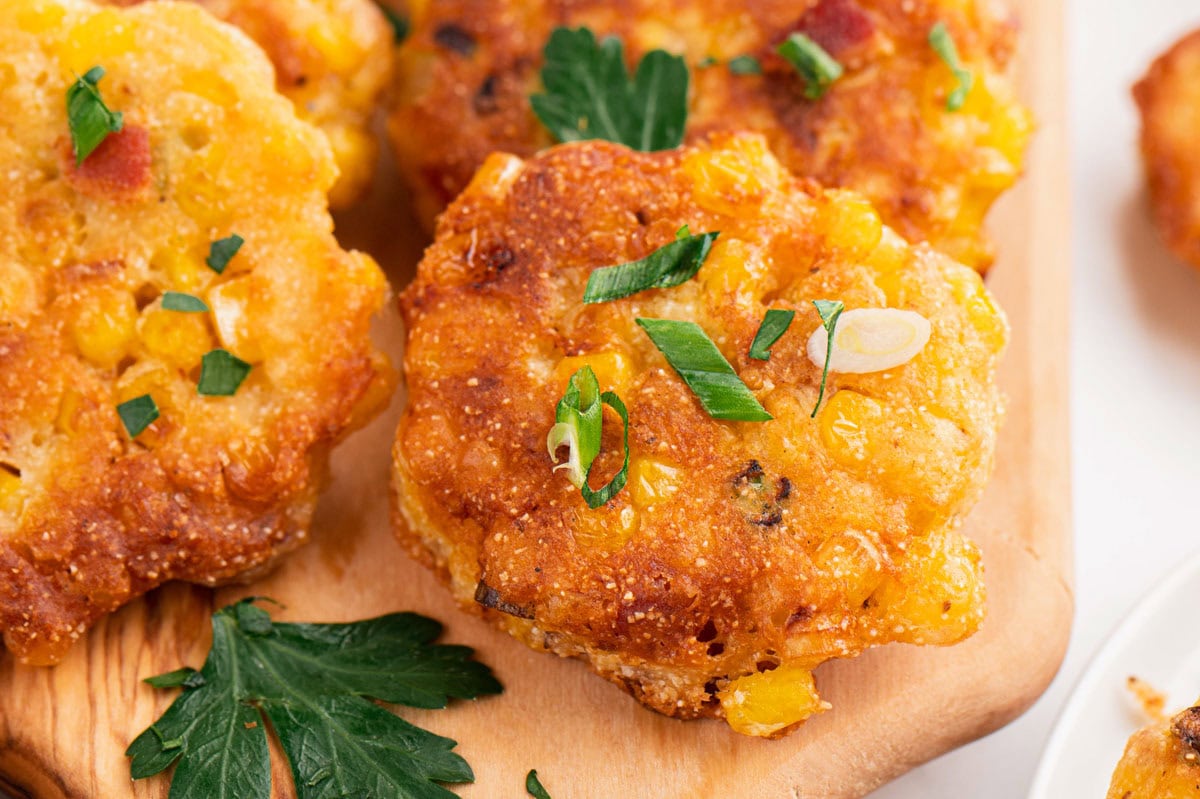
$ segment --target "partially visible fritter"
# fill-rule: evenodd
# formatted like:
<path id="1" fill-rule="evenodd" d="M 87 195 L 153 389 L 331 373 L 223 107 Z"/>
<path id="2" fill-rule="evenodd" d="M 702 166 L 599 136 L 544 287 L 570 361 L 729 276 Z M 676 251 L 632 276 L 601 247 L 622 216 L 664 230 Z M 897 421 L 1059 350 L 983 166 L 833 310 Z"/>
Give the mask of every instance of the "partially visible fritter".
<path id="1" fill-rule="evenodd" d="M 300 117 L 318 126 L 329 138 L 340 174 L 328 197 L 333 208 L 347 207 L 362 196 L 369 185 L 376 167 L 379 146 L 371 129 L 372 115 L 392 77 L 394 32 L 374 0 L 191 0 L 225 21 L 237 26 L 263 48 L 274 66 L 277 89 L 293 101 Z M 109 4 L 132 5 L 146 0 L 101 0 Z"/>
<path id="2" fill-rule="evenodd" d="M 1153 63 L 1145 76 L 1134 88 L 1134 96 L 1142 114 L 1141 147 L 1146 169 L 1154 218 L 1169 248 L 1183 261 L 1200 269 L 1200 144 L 1196 134 L 1200 127 L 1200 30 L 1182 39 Z"/>
<path id="3" fill-rule="evenodd" d="M 971 0 L 807 0 L 780 2 L 653 0 L 442 0 L 413 4 L 412 33 L 400 53 L 395 107 L 390 120 L 390 135 L 424 216 L 430 220 L 462 189 L 487 155 L 496 150 L 527 156 L 553 142 L 532 111 L 528 97 L 541 90 L 542 49 L 555 26 L 587 26 L 599 36 L 614 34 L 623 41 L 631 64 L 654 47 L 685 55 L 692 77 L 687 135 L 693 142 L 714 131 L 748 130 L 764 133 L 777 157 L 796 174 L 863 193 L 876 205 L 886 223 L 911 242 L 924 242 L 983 271 L 993 260 L 993 248 L 981 228 L 990 204 L 1018 178 L 1031 125 L 1027 111 L 1015 100 L 1008 75 L 1017 26 L 995 3 Z M 793 31 L 807 34 L 845 68 L 822 100 L 806 99 L 804 79 L 775 49 Z M 948 99 L 959 83 L 929 41 L 931 30 L 943 22 L 974 81 L 961 111 L 947 110 Z M 740 56 L 753 56 L 763 74 L 743 74 L 749 61 L 729 62 Z"/>
<path id="4" fill-rule="evenodd" d="M 387 393 L 390 369 L 369 341 L 369 323 L 388 293 L 382 273 L 369 257 L 338 248 L 325 200 L 337 172 L 326 138 L 274 90 L 270 64 L 250 41 L 193 5 L 160 3 L 115 10 L 76 0 L 13 0 L 0 7 L 0 101 L 15 111 L 0 129 L 0 563 L 0 631 L 9 650 L 28 663 L 54 662 L 96 617 L 172 578 L 210 584 L 259 572 L 279 553 L 303 541 L 332 444 L 374 410 Z M 82 77 L 96 79 L 95 66 L 106 71 L 94 86 L 111 110 L 123 113 L 123 126 L 76 166 L 67 111 L 68 90 Z M 198 382 L 211 391 L 234 392 L 232 396 L 201 396 Z M 234 235 L 245 241 L 230 258 Z"/>
<path id="5" fill-rule="evenodd" d="M 1107 795 L 1108 799 L 1197 799 L 1200 795 L 1200 707 L 1194 707 L 1184 711 L 1169 721 L 1157 721 L 1137 732 L 1130 738 L 1122 758 L 1117 766 Z"/>
<path id="6" fill-rule="evenodd" d="M 579 658 L 653 709 L 675 717 L 723 717 L 739 733 L 779 736 L 822 707 L 811 673 L 820 663 L 892 641 L 948 645 L 972 635 L 982 619 L 984 595 L 979 552 L 956 528 L 988 477 L 1002 405 L 992 375 L 1008 329 L 977 273 L 924 246 L 911 247 L 884 226 L 868 202 L 851 192 L 826 191 L 788 175 L 759 136 L 720 136 L 699 146 L 648 154 L 600 141 L 557 146 L 526 161 L 495 154 L 439 221 L 437 236 L 400 301 L 409 332 L 405 360 L 409 400 L 394 450 L 395 525 L 403 542 L 447 581 L 460 604 L 484 614 L 532 647 Z M 546 439 L 569 378 L 586 365 L 629 407 L 629 485 L 595 511 L 550 460 Z M 826 399 L 813 419 L 822 374 L 805 352 L 819 321 L 811 300 L 842 300 L 847 309 L 890 308 L 917 312 L 933 325 L 928 345 L 908 363 L 871 374 L 830 374 Z M 759 423 L 718 421 L 708 415 L 634 320 L 639 317 L 692 321 L 712 339 L 774 420 Z M 595 268 L 636 260 L 673 241 L 684 224 L 693 233 L 721 233 L 696 277 L 680 285 L 601 304 L 583 304 L 584 285 Z M 766 362 L 748 358 L 748 349 L 768 308 L 795 311 L 795 319 Z M 622 464 L 621 422 L 609 413 L 591 484 L 603 485 Z"/>

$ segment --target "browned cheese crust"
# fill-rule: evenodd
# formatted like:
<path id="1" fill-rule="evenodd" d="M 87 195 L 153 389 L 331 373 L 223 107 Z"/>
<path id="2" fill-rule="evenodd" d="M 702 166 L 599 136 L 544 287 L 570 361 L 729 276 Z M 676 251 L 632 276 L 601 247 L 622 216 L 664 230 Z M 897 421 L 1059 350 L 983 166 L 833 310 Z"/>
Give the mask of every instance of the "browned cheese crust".
<path id="1" fill-rule="evenodd" d="M 0 99 L 19 113 L 0 129 L 0 487 L 0 629 L 9 650 L 25 662 L 53 663 L 94 619 L 169 579 L 209 584 L 250 575 L 303 540 L 332 443 L 376 409 L 391 383 L 386 360 L 371 346 L 367 327 L 388 291 L 382 273 L 369 257 L 338 248 L 324 197 L 336 174 L 328 143 L 274 90 L 270 64 L 248 40 L 192 5 L 162 3 L 117 11 L 70 0 L 18 0 L 0 10 Z M 97 64 L 108 70 L 98 87 L 109 105 L 124 113 L 124 125 L 76 169 L 71 151 L 65 96 L 75 78 Z M 196 391 L 201 356 L 219 346 L 254 364 L 234 397 L 203 397 Z M 158 420 L 132 442 L 116 412 L 118 403 L 149 393 L 162 413 Z M 210 242 L 236 232 L 246 242 L 221 275 L 204 266 Z M 211 313 L 182 313 L 163 309 L 161 295 L 170 289 L 204 298 Z"/>
<path id="2" fill-rule="evenodd" d="M 527 160 L 494 155 L 439 221 L 437 236 L 400 302 L 409 330 L 405 361 L 409 398 L 394 450 L 397 531 L 418 558 L 435 568 L 464 607 L 484 614 L 533 647 L 580 658 L 654 709 L 676 717 L 724 717 L 742 733 L 777 736 L 822 707 L 809 672 L 822 662 L 891 641 L 949 645 L 974 633 L 984 611 L 979 552 L 955 529 L 989 475 L 1001 406 L 992 371 L 1006 338 L 1006 325 L 976 273 L 923 246 L 913 248 L 883 226 L 869 204 L 851 192 L 823 191 L 789 176 L 758 136 L 719 136 L 712 144 L 645 155 L 602 141 L 560 146 Z M 568 378 L 585 364 L 629 406 L 630 484 L 606 506 L 592 511 L 562 473 L 553 473 L 545 441 Z M 886 373 L 830 376 L 829 393 L 816 419 L 811 418 L 821 374 L 804 353 L 818 320 L 811 299 L 842 299 L 848 308 L 889 307 L 918 311 L 932 322 L 933 339 L 913 361 Z M 641 330 L 635 317 L 693 320 L 712 338 L 775 420 L 767 423 L 720 422 L 709 417 Z M 596 305 L 581 304 L 591 270 L 639 258 L 670 242 L 683 224 L 721 235 L 697 277 L 681 286 Z M 767 307 L 796 310 L 795 322 L 765 363 L 746 356 Z M 621 464 L 620 421 L 610 412 L 591 483 L 602 486 Z"/>
<path id="3" fill-rule="evenodd" d="M 344 208 L 365 194 L 374 173 L 379 149 L 371 127 L 373 113 L 393 76 L 393 33 L 374 0 L 192 0 L 222 20 L 237 26 L 265 51 L 274 68 L 277 89 L 295 103 L 298 116 L 318 126 L 329 138 L 340 175 L 328 195 L 331 208 Z M 146 0 L 101 0 L 104 4 L 129 6 Z"/>
<path id="4" fill-rule="evenodd" d="M 1195 799 L 1200 796 L 1200 707 L 1194 707 L 1184 711 L 1168 722 L 1158 721 L 1137 732 L 1130 738 L 1122 758 L 1117 766 L 1107 795 L 1107 799 Z"/>
<path id="5" fill-rule="evenodd" d="M 1200 127 L 1200 30 L 1185 37 L 1155 61 L 1134 89 L 1134 96 L 1142 114 L 1141 147 L 1146 170 L 1154 218 L 1167 244 L 1178 258 L 1200 269 L 1200 144 L 1195 136 Z"/>
<path id="6" fill-rule="evenodd" d="M 598 35 L 619 35 L 632 62 L 654 47 L 685 55 L 692 74 L 688 136 L 693 142 L 714 131 L 750 130 L 766 134 L 776 155 L 792 170 L 829 186 L 853 188 L 869 197 L 888 224 L 911 242 L 930 241 L 938 249 L 982 271 L 993 261 L 993 248 L 980 228 L 989 206 L 1018 176 L 1031 123 L 1027 112 L 1014 98 L 1007 74 L 1017 29 L 1011 17 L 996 15 L 997 3 L 954 0 L 795 0 L 686 2 L 682 0 L 443 0 L 413 4 L 413 30 L 400 52 L 395 107 L 390 120 L 390 135 L 424 216 L 430 221 L 467 183 L 474 171 L 493 150 L 528 156 L 552 141 L 532 112 L 528 97 L 539 90 L 543 46 L 555 26 L 587 26 Z M 845 67 L 845 74 L 820 101 L 805 100 L 803 79 L 774 49 L 793 31 L 806 32 Z M 945 103 L 957 80 L 928 43 L 929 31 L 940 20 L 947 25 L 966 65 L 974 72 L 975 85 L 962 111 L 949 113 Z M 759 58 L 764 75 L 732 75 L 726 62 L 743 54 Z M 706 58 L 718 59 L 714 66 L 697 67 Z"/>

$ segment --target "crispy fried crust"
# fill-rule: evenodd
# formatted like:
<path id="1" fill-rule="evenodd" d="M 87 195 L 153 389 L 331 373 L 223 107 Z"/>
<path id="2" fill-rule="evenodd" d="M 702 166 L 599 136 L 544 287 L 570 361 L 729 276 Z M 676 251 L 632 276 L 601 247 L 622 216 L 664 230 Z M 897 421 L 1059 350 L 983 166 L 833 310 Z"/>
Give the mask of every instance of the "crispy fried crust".
<path id="1" fill-rule="evenodd" d="M 376 408 L 390 381 L 386 360 L 369 344 L 368 323 L 387 295 L 384 277 L 370 258 L 338 248 L 324 199 L 336 173 L 328 144 L 273 88 L 270 64 L 249 41 L 191 5 L 162 3 L 118 11 L 71 0 L 19 0 L 0 9 L 0 96 L 21 113 L 0 129 L 0 371 L 0 572 L 0 625 L 7 647 L 25 662 L 53 663 L 94 619 L 167 580 L 180 579 L 208 584 L 248 576 L 303 540 L 331 444 Z M 125 125 L 76 170 L 71 152 L 64 98 L 68 85 L 94 64 L 108 69 L 99 89 L 112 107 L 124 113 Z M 202 354 L 222 346 L 255 365 L 234 397 L 201 397 L 196 384 Z M 149 393 L 162 417 L 131 442 L 116 412 L 117 403 Z M 203 265 L 210 241 L 233 234 L 246 242 L 221 276 Z M 212 313 L 188 314 L 162 309 L 160 295 L 169 289 L 204 297 Z"/>
<path id="2" fill-rule="evenodd" d="M 980 229 L 988 206 L 1018 177 L 1030 124 L 1027 112 L 1014 100 L 1006 73 L 1015 39 L 1015 25 L 1010 18 L 994 16 L 997 4 L 972 0 L 818 0 L 755 2 L 728 0 L 698 4 L 681 0 L 521 0 L 445 0 L 414 5 L 412 35 L 401 49 L 395 107 L 390 119 L 390 135 L 425 216 L 431 220 L 463 187 L 487 155 L 495 150 L 527 156 L 552 142 L 530 109 L 528 96 L 538 90 L 542 47 L 556 25 L 587 26 L 597 33 L 619 35 L 631 59 L 657 47 L 684 54 L 693 72 L 688 135 L 692 142 L 715 130 L 751 130 L 766 134 L 776 155 L 792 170 L 831 186 L 852 188 L 868 195 L 887 223 L 911 242 L 924 241 L 979 270 L 991 263 L 994 250 Z M 846 74 L 818 103 L 803 99 L 803 83 L 792 66 L 773 51 L 792 31 L 805 31 L 845 66 Z M 961 113 L 946 112 L 946 97 L 958 84 L 927 41 L 935 22 L 946 22 L 965 61 L 975 74 L 975 87 Z M 744 53 L 759 58 L 764 75 L 732 75 L 724 63 Z M 696 67 L 709 56 L 720 60 L 717 66 Z"/>
<path id="3" fill-rule="evenodd" d="M 294 102 L 298 116 L 318 126 L 329 137 L 340 174 L 329 194 L 331 208 L 345 208 L 363 195 L 372 180 L 378 153 L 377 141 L 370 128 L 374 111 L 393 75 L 393 31 L 373 0 L 192 0 L 225 21 L 237 26 L 263 48 L 274 67 L 277 89 Z M 147 0 L 100 0 L 108 5 L 131 6 Z"/>
<path id="4" fill-rule="evenodd" d="M 855 194 L 821 191 L 788 176 L 758 136 L 719 137 L 711 145 L 644 155 L 602 141 L 560 146 L 525 161 L 494 155 L 439 222 L 437 237 L 400 302 L 409 330 L 405 362 L 410 400 L 394 448 L 395 525 L 402 540 L 448 582 L 461 605 L 487 616 L 533 647 L 580 658 L 654 709 L 676 717 L 724 716 L 741 732 L 776 736 L 821 707 L 809 674 L 819 663 L 892 640 L 947 645 L 973 633 L 984 611 L 978 551 L 954 529 L 980 491 L 990 468 L 1001 405 L 992 374 L 1007 328 L 976 273 L 925 247 L 910 248 Z M 632 463 L 628 487 L 601 509 L 591 511 L 546 453 L 546 437 L 566 381 L 585 364 L 629 406 Z M 811 420 L 821 372 L 805 356 L 806 341 L 819 323 L 810 299 L 842 299 L 849 308 L 894 307 L 916 310 L 932 321 L 933 338 L 913 362 L 885 373 L 831 376 L 827 401 Z M 708 416 L 633 320 L 638 316 L 686 319 L 700 323 L 775 419 L 763 424 L 717 422 Z M 697 277 L 683 285 L 597 306 L 580 303 L 592 269 L 638 258 L 669 242 L 682 224 L 721 235 Z M 767 307 L 795 309 L 795 320 L 766 363 L 746 355 Z M 610 413 L 591 484 L 599 487 L 620 465 L 619 420 Z"/>
<path id="5" fill-rule="evenodd" d="M 1108 799 L 1194 799 L 1200 796 L 1200 707 L 1194 707 L 1184 711 L 1168 722 L 1158 721 L 1140 730 L 1130 738 L 1122 758 L 1117 766 L 1107 795 Z"/>
<path id="6" fill-rule="evenodd" d="M 1154 218 L 1167 244 L 1177 257 L 1200 269 L 1200 146 L 1196 139 L 1196 131 L 1200 129 L 1200 30 L 1183 38 L 1155 61 L 1133 91 L 1142 116 L 1141 146 L 1147 175 Z"/>

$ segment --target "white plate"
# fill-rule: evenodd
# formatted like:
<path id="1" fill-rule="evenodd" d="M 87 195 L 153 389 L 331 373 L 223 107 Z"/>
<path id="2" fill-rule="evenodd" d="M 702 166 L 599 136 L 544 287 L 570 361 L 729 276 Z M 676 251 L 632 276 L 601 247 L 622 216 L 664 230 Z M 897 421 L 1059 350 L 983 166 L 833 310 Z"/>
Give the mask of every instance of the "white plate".
<path id="1" fill-rule="evenodd" d="M 1106 794 L 1111 775 L 1132 732 L 1147 723 L 1125 685 L 1129 675 L 1136 675 L 1168 695 L 1167 713 L 1191 706 L 1200 694 L 1200 613 L 1196 613 L 1200 590 L 1200 555 L 1170 571 L 1116 629 L 1099 650 L 1074 689 L 1055 726 L 1036 773 L 1029 799 L 1102 799 Z"/>

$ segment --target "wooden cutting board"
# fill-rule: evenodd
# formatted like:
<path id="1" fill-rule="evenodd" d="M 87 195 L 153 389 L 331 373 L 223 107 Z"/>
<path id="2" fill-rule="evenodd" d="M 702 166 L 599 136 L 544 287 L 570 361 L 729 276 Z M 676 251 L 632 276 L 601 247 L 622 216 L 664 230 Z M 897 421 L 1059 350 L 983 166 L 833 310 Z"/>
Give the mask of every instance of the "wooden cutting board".
<path id="1" fill-rule="evenodd" d="M 1023 0 L 1022 92 L 1041 121 L 1025 181 L 1003 201 L 992 220 L 1002 257 L 988 280 L 1010 315 L 1014 338 L 1002 368 L 1002 384 L 1010 399 L 1009 416 L 1000 441 L 995 479 L 965 526 L 983 549 L 989 587 L 989 617 L 980 635 L 957 647 L 939 650 L 895 645 L 817 670 L 818 684 L 833 708 L 781 742 L 739 737 L 718 721 L 680 722 L 653 714 L 576 662 L 540 655 L 455 608 L 435 579 L 404 556 L 387 526 L 389 450 L 402 399 L 335 453 L 332 484 L 321 502 L 312 542 L 255 585 L 213 592 L 192 586 L 168 585 L 101 622 L 53 670 L 22 667 L 0 653 L 0 785 L 36 799 L 110 799 L 166 797 L 168 782 L 162 777 L 132 784 L 123 750 L 170 702 L 174 693 L 152 690 L 139 679 L 186 664 L 200 667 L 209 646 L 208 617 L 212 610 L 246 594 L 267 595 L 284 603 L 283 620 L 348 621 L 397 610 L 417 610 L 447 623 L 447 640 L 474 646 L 507 687 L 503 696 L 453 705 L 449 711 L 402 712 L 407 718 L 460 741 L 459 751 L 474 767 L 478 782 L 459 791 L 472 799 L 524 797 L 524 774 L 535 766 L 556 799 L 628 797 L 786 797 L 790 799 L 851 799 L 950 749 L 981 736 L 1012 720 L 1042 693 L 1063 659 L 1071 618 L 1067 397 L 1068 213 L 1062 16 L 1060 3 Z M 421 242 L 394 238 L 403 226 L 395 179 L 381 179 L 370 213 L 339 221 L 339 233 L 348 245 L 367 247 L 388 267 L 395 286 L 410 279 Z M 399 358 L 403 334 L 394 309 L 379 323 L 379 338 Z M 276 762 L 277 797 L 294 796 L 285 772 Z"/>

